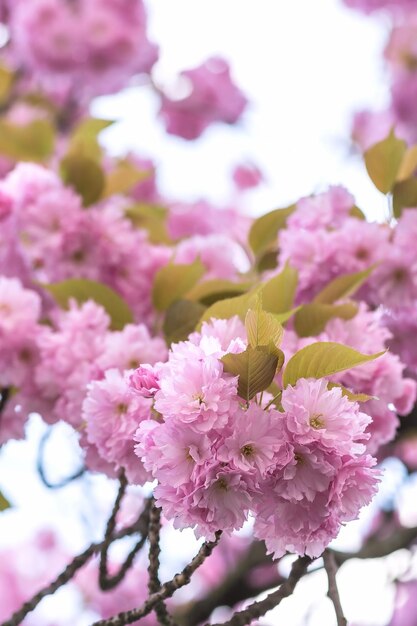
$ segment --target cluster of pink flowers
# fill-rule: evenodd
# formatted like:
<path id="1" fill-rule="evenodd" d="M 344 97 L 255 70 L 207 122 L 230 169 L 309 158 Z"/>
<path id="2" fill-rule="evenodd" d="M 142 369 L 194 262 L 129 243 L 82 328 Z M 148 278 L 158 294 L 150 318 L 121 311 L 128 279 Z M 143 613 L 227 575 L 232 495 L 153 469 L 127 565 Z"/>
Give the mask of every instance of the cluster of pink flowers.
<path id="1" fill-rule="evenodd" d="M 385 310 L 384 324 L 388 329 L 387 339 L 393 334 L 391 345 L 394 350 L 398 346 L 399 354 L 412 372 L 415 355 L 411 343 L 405 349 L 405 340 L 400 338 L 406 331 L 405 326 L 400 327 L 397 321 L 412 310 L 417 300 L 417 255 L 414 243 L 417 230 L 417 214 L 411 209 L 404 211 L 395 226 L 366 222 L 350 214 L 354 205 L 353 198 L 343 188 L 331 188 L 328 192 L 299 200 L 295 211 L 288 220 L 287 227 L 279 233 L 279 265 L 280 269 L 288 260 L 299 272 L 299 283 L 297 297 L 298 303 L 305 303 L 314 298 L 329 281 L 339 276 L 371 269 L 370 275 L 365 284 L 355 295 L 357 299 L 367 302 L 371 308 L 376 309 L 382 305 Z M 412 315 L 408 321 L 412 326 Z"/>
<path id="2" fill-rule="evenodd" d="M 392 21 L 392 27 L 389 39 L 385 49 L 385 59 L 390 73 L 391 85 L 391 103 L 387 110 L 377 112 L 369 111 L 360 111 L 355 115 L 353 127 L 353 138 L 363 150 L 368 149 L 371 145 L 387 136 L 391 128 L 395 127 L 397 134 L 413 144 L 417 139 L 417 115 L 415 105 L 415 100 L 417 92 L 417 51 L 416 47 L 417 19 L 416 6 L 414 0 L 343 0 L 348 6 L 369 13 L 379 10 L 385 10 Z"/>
<path id="3" fill-rule="evenodd" d="M 246 349 L 245 329 L 237 317 L 204 324 L 200 333 L 193 333 L 187 341 L 172 345 L 167 362 L 137 370 L 131 380 L 132 390 L 141 398 L 152 398 L 156 419 L 142 421 L 136 434 L 136 452 L 152 477 L 158 480 L 155 496 L 165 515 L 177 528 L 194 527 L 196 535 L 211 538 L 218 529 L 230 532 L 241 527 L 250 514 L 255 515 L 255 535 L 265 541 L 270 552 L 280 557 L 286 550 L 317 556 L 338 532 L 342 523 L 357 517 L 360 508 L 372 499 L 378 480 L 378 472 L 373 469 L 375 461 L 366 451 L 366 443 L 371 436 L 365 430 L 372 419 L 344 395 L 339 388 L 328 389 L 326 380 L 300 379 L 295 386 L 288 386 L 282 391 L 281 410 L 269 402 L 269 394 L 256 398 L 246 405 L 237 394 L 237 378 L 225 372 L 221 358 L 227 353 L 239 353 Z"/>
<path id="4" fill-rule="evenodd" d="M 165 124 L 167 132 L 189 140 L 196 139 L 212 122 L 221 122 L 232 124 L 239 119 L 247 104 L 246 96 L 232 82 L 228 63 L 222 58 L 214 57 L 205 61 L 201 66 L 181 72 L 181 78 L 189 92 L 185 97 L 174 99 L 162 93 L 162 100 L 160 114 Z"/>
<path id="5" fill-rule="evenodd" d="M 149 41 L 147 34 L 147 19 L 142 0 L 99 0 L 67 2 L 63 0 L 35 0 L 29 3 L 19 0 L 9 4 L 8 27 L 10 31 L 11 43 L 7 53 L 10 62 L 24 72 L 29 87 L 39 86 L 61 99 L 74 98 L 75 91 L 85 99 L 101 93 L 108 93 L 122 88 L 132 75 L 150 71 L 158 56 L 158 47 Z M 80 84 L 86 93 L 80 93 Z"/>

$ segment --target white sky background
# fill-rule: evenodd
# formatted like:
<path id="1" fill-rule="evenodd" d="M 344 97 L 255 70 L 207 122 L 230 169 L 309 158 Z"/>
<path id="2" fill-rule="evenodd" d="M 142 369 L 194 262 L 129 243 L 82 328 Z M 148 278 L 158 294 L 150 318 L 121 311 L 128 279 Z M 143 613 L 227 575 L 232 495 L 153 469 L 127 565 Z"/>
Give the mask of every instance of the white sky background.
<path id="1" fill-rule="evenodd" d="M 349 128 L 352 112 L 363 107 L 383 107 L 387 100 L 387 87 L 381 55 L 387 31 L 384 20 L 368 19 L 344 8 L 339 0 L 150 0 L 149 5 L 151 35 L 161 46 L 161 58 L 156 71 L 156 81 L 164 85 L 171 83 L 180 70 L 195 66 L 211 55 L 220 54 L 230 61 L 235 79 L 249 98 L 250 106 L 239 127 L 214 126 L 195 143 L 168 136 L 154 120 L 158 104 L 147 88 L 132 88 L 119 95 L 100 99 L 94 106 L 94 114 L 121 120 L 103 134 L 106 144 L 114 154 L 132 150 L 157 162 L 161 189 L 170 197 L 189 200 L 205 197 L 220 203 L 234 198 L 230 175 L 233 165 L 245 160 L 255 161 L 263 171 L 267 180 L 263 186 L 247 195 L 248 210 L 255 215 L 289 203 L 300 197 L 325 188 L 330 184 L 344 184 L 353 192 L 359 205 L 373 218 L 382 219 L 387 200 L 372 187 L 360 159 L 350 153 Z M 0 459 L 0 487 L 20 509 L 4 513 L 0 519 L 0 547 L 17 543 L 33 529 L 49 524 L 57 527 L 72 549 L 79 550 L 91 531 L 98 509 L 109 507 L 114 493 L 105 480 L 89 478 L 58 493 L 45 490 L 34 472 L 37 441 L 43 428 L 36 417 L 31 424 L 29 442 L 11 443 L 2 451 Z M 391 607 L 392 591 L 382 592 L 383 587 L 405 564 L 398 559 L 386 565 L 377 562 L 357 567 L 352 563 L 341 572 L 340 583 L 346 613 L 356 626 L 384 625 Z M 282 605 L 265 623 L 289 626 L 332 626 L 335 622 L 331 606 L 327 598 L 324 578 L 320 572 L 303 583 L 304 590 Z M 70 454 L 62 456 L 63 444 L 58 455 L 52 453 L 51 478 L 66 474 L 73 465 Z M 174 541 L 178 556 L 194 550 L 190 545 L 190 533 L 186 533 Z M 401 469 L 396 468 L 386 489 L 392 496 L 402 481 Z M 70 609 L 71 599 L 61 599 L 50 604 L 51 615 Z M 352 524 L 349 538 L 342 540 L 343 545 L 356 544 L 359 526 Z M 73 436 L 63 426 L 60 435 L 66 442 Z M 85 519 L 79 522 L 80 511 L 85 511 Z"/>
<path id="2" fill-rule="evenodd" d="M 250 105 L 238 128 L 214 125 L 197 141 L 189 142 L 165 134 L 161 126 L 153 121 L 158 104 L 146 88 L 135 88 L 116 97 L 100 98 L 94 112 L 122 120 L 117 126 L 106 131 L 106 143 L 115 153 L 131 149 L 154 157 L 159 167 L 160 181 L 164 191 L 175 197 L 189 199 L 204 196 L 219 201 L 231 196 L 230 170 L 234 164 L 246 159 L 254 160 L 266 174 L 266 184 L 248 196 L 250 213 L 260 214 L 333 184 L 344 183 L 355 194 L 358 204 L 373 216 L 381 218 L 387 203 L 368 179 L 361 161 L 350 154 L 349 133 L 350 119 L 354 110 L 367 107 L 383 107 L 387 99 L 387 82 L 381 57 L 387 30 L 384 21 L 365 17 L 345 8 L 339 0 L 152 0 L 149 4 L 151 34 L 161 45 L 161 57 L 156 69 L 156 81 L 162 85 L 172 84 L 178 71 L 197 65 L 210 55 L 224 55 L 231 63 L 233 75 L 250 100 Z"/>

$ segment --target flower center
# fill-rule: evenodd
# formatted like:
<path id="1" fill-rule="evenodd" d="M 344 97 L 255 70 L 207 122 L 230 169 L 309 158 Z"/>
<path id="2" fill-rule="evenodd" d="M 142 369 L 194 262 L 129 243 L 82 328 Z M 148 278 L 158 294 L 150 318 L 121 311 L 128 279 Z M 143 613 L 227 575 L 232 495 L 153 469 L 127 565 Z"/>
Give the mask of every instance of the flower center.
<path id="1" fill-rule="evenodd" d="M 127 413 L 128 409 L 128 405 L 126 403 L 122 403 L 122 402 L 118 404 L 116 408 L 117 413 L 120 415 Z"/>
<path id="2" fill-rule="evenodd" d="M 303 456 L 301 454 L 297 453 L 294 454 L 294 459 L 297 465 L 302 465 L 304 461 Z"/>
<path id="3" fill-rule="evenodd" d="M 204 396 L 202 392 L 198 393 L 197 393 L 192 396 L 193 400 L 197 400 L 200 407 L 203 403 L 204 405 Z"/>
<path id="4" fill-rule="evenodd" d="M 225 478 L 221 477 L 223 478 L 218 479 L 218 480 L 216 483 L 217 488 L 223 491 L 228 491 L 228 486 Z"/>
<path id="5" fill-rule="evenodd" d="M 323 418 L 322 420 L 323 416 L 322 414 L 315 414 L 311 416 L 309 421 L 310 425 L 313 429 L 319 429 L 323 428 L 325 424 Z"/>
<path id="6" fill-rule="evenodd" d="M 241 448 L 241 452 L 244 457 L 249 457 L 253 455 L 254 453 L 254 449 L 252 445 L 253 444 L 246 444 Z"/>

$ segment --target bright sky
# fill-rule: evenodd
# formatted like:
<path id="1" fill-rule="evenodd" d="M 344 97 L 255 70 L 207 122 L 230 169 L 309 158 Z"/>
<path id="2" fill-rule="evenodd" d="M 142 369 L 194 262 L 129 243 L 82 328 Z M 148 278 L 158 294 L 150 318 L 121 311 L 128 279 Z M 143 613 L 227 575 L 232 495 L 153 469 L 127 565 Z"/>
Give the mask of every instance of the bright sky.
<path id="1" fill-rule="evenodd" d="M 149 0 L 151 33 L 161 45 L 161 58 L 157 70 L 157 82 L 168 85 L 180 70 L 197 65 L 209 55 L 221 54 L 231 62 L 234 76 L 252 103 L 239 128 L 215 127 L 196 142 L 189 143 L 177 138 L 167 137 L 154 120 L 157 103 L 146 88 L 133 88 L 117 96 L 99 99 L 94 108 L 95 114 L 120 119 L 119 123 L 106 131 L 105 141 L 114 153 L 130 150 L 153 157 L 159 166 L 160 181 L 165 192 L 179 199 L 191 199 L 203 196 L 220 202 L 233 197 L 229 174 L 233 165 L 247 159 L 255 161 L 266 175 L 267 184 L 248 195 L 248 208 L 255 215 L 285 205 L 302 196 L 337 183 L 346 184 L 356 197 L 358 204 L 374 217 L 382 217 L 386 201 L 369 183 L 360 160 L 351 155 L 348 138 L 349 121 L 354 110 L 366 106 L 383 107 L 387 96 L 381 53 L 386 33 L 385 24 L 344 9 L 340 0 Z M 2 515 L 0 522 L 0 546 L 18 540 L 28 528 L 28 518 L 36 528 L 46 523 L 71 528 L 74 544 L 78 545 L 85 531 L 92 532 L 85 520 L 93 519 L 94 507 L 109 505 L 112 496 L 103 481 L 90 479 L 81 487 L 73 485 L 57 494 L 45 491 L 34 474 L 35 444 L 43 430 L 36 418 L 30 428 L 31 442 L 8 445 L 0 457 L 0 482 L 10 499 L 24 508 Z M 345 569 L 341 578 L 343 598 L 353 621 L 365 612 L 365 623 L 374 626 L 384 623 L 392 598 L 389 591 L 381 598 L 381 585 L 363 584 L 372 580 L 382 584 L 391 578 L 398 567 L 397 563 L 384 567 L 378 562 L 360 570 Z M 268 624 L 332 626 L 334 619 L 321 573 L 307 580 L 308 590 L 300 604 L 301 593 L 279 609 L 276 616 L 264 621 Z M 64 476 L 72 460 L 54 455 L 52 461 L 52 476 L 56 469 Z M 83 527 L 74 533 L 75 520 L 81 510 L 86 511 Z M 181 553 L 189 540 L 187 533 L 176 545 Z M 64 426 L 58 435 L 67 441 L 72 436 Z M 395 474 L 390 489 L 395 491 L 397 484 Z M 13 475 L 13 487 L 4 479 Z"/>
<path id="2" fill-rule="evenodd" d="M 358 204 L 374 215 L 382 215 L 386 201 L 372 186 L 359 159 L 350 155 L 349 128 L 352 112 L 365 106 L 382 107 L 388 97 L 381 54 L 386 34 L 385 24 L 348 10 L 337 0 L 154 0 L 149 3 L 151 32 L 161 45 L 161 59 L 157 68 L 157 82 L 163 85 L 172 83 L 178 71 L 197 65 L 210 55 L 223 54 L 230 62 L 237 82 L 249 97 L 250 107 L 238 128 L 214 127 L 195 143 L 167 136 L 153 120 L 157 105 L 146 88 L 132 89 L 118 97 L 102 98 L 97 104 L 96 112 L 123 120 L 117 126 L 106 131 L 108 145 L 116 152 L 134 149 L 154 157 L 160 168 L 160 178 L 164 189 L 175 197 L 186 198 L 205 196 L 219 201 L 231 195 L 229 172 L 234 164 L 246 159 L 253 159 L 265 173 L 268 182 L 258 191 L 252 192 L 248 200 L 250 211 L 260 213 L 279 206 L 283 206 L 302 196 L 336 183 L 344 183 L 355 194 Z"/>

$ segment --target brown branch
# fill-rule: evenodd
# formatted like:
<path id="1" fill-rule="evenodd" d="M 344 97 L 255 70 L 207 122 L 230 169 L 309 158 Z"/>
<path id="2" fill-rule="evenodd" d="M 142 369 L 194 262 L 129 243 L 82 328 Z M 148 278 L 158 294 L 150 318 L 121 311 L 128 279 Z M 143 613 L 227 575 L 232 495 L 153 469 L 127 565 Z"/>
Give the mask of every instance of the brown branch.
<path id="1" fill-rule="evenodd" d="M 80 467 L 76 472 L 56 483 L 51 483 L 47 477 L 44 466 L 44 457 L 45 447 L 51 435 L 52 429 L 48 429 L 42 436 L 39 446 L 37 457 L 37 471 L 42 482 L 48 489 L 59 489 L 64 487 L 75 480 L 83 476 L 87 469 L 84 466 Z"/>
<path id="2" fill-rule="evenodd" d="M 353 553 L 349 552 L 333 551 L 336 562 L 339 566 L 348 560 L 354 558 L 363 559 L 384 557 L 400 549 L 406 548 L 417 539 L 417 527 L 408 528 L 402 527 L 397 529 L 390 536 L 381 538 L 377 536 L 371 537 L 359 551 Z"/>
<path id="3" fill-rule="evenodd" d="M 333 552 L 329 550 L 325 550 L 322 556 L 323 557 L 324 567 L 326 571 L 328 579 L 328 592 L 327 594 L 333 604 L 337 621 L 337 626 L 347 626 L 347 621 L 344 615 L 339 594 L 336 578 L 336 575 L 338 568 Z"/>
<path id="4" fill-rule="evenodd" d="M 28 614 L 36 608 L 43 598 L 54 593 L 73 578 L 77 571 L 83 567 L 91 557 L 102 549 L 104 541 L 97 543 L 93 543 L 83 552 L 75 557 L 55 579 L 47 586 L 42 589 L 30 599 L 24 603 L 22 607 L 13 614 L 10 619 L 2 623 L 0 626 L 18 626 Z M 143 523 L 143 517 L 148 514 L 148 504 L 145 509 L 133 524 L 121 530 L 114 535 L 113 540 L 115 540 L 135 534 L 141 531 Z"/>
<path id="5" fill-rule="evenodd" d="M 244 610 L 236 612 L 229 621 L 219 624 L 215 624 L 211 626 L 245 626 L 274 608 L 284 599 L 292 594 L 298 582 L 305 574 L 312 561 L 310 557 L 303 556 L 297 559 L 292 566 L 290 574 L 286 581 L 275 591 L 270 594 L 263 600 L 252 604 Z"/>
<path id="6" fill-rule="evenodd" d="M 141 607 L 120 613 L 112 618 L 101 620 L 96 622 L 91 626 L 123 626 L 133 623 L 150 613 L 158 603 L 172 596 L 176 590 L 188 584 L 192 575 L 196 570 L 212 552 L 217 545 L 223 532 L 217 530 L 214 541 L 204 543 L 197 554 L 187 566 L 183 569 L 181 573 L 175 575 L 172 579 L 161 586 L 160 590 L 150 595 Z"/>
<path id="7" fill-rule="evenodd" d="M 119 488 L 112 511 L 107 523 L 106 528 L 105 535 L 102 547 L 100 551 L 99 574 L 99 584 L 101 589 L 105 591 L 105 590 L 109 589 L 108 584 L 109 578 L 107 561 L 109 548 L 112 542 L 112 538 L 116 525 L 116 518 L 120 508 L 121 503 L 125 494 L 127 486 L 127 480 L 123 469 L 119 477 L 119 481 L 120 483 Z"/>
<path id="8" fill-rule="evenodd" d="M 149 549 L 149 568 L 148 566 L 149 580 L 148 587 L 150 594 L 158 592 L 162 586 L 159 577 L 159 573 L 160 561 L 159 563 L 160 546 L 161 510 L 154 503 L 150 511 L 150 517 L 148 529 Z M 162 626 L 175 626 L 164 602 L 156 603 L 154 610 L 159 622 Z"/>
<path id="9" fill-rule="evenodd" d="M 231 607 L 242 601 L 256 596 L 265 591 L 281 584 L 285 579 L 276 570 L 276 576 L 263 583 L 257 584 L 250 580 L 248 574 L 256 567 L 266 565 L 273 567 L 271 556 L 267 555 L 264 542 L 255 540 L 250 545 L 246 551 L 239 559 L 231 571 L 204 597 L 192 603 L 185 604 L 177 608 L 175 614 L 182 626 L 194 626 L 201 623 L 208 618 L 216 607 L 225 605 Z"/>

